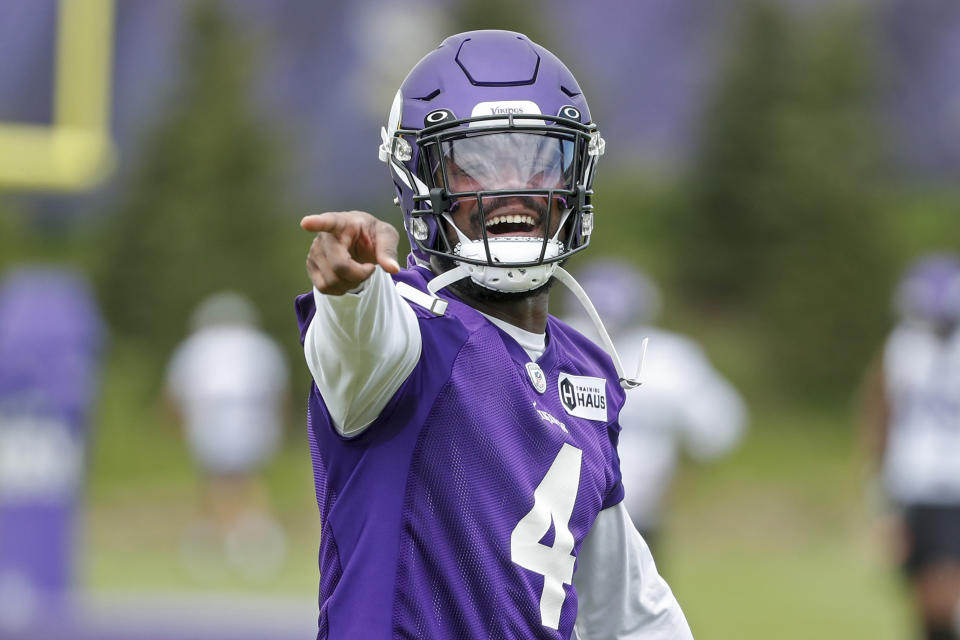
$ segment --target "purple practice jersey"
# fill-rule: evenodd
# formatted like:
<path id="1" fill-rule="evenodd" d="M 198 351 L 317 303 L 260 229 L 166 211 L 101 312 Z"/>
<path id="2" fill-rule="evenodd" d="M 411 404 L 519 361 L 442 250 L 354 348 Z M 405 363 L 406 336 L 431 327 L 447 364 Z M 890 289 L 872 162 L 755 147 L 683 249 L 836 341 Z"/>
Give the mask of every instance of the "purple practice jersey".
<path id="1" fill-rule="evenodd" d="M 624 399 L 611 358 L 600 348 L 552 316 L 548 321 L 546 350 L 535 366 L 520 346 L 478 312 L 445 292 L 439 294 L 450 302 L 444 315 L 439 317 L 413 303 L 422 338 L 422 352 L 417 365 L 373 424 L 354 438 L 344 438 L 335 429 L 315 384 L 309 397 L 308 428 L 321 521 L 319 638 L 408 639 L 570 639 L 577 613 L 577 596 L 571 582 L 578 552 L 597 515 L 623 499 L 616 445 L 620 428 L 616 419 Z M 423 268 L 411 268 L 393 277 L 424 292 L 432 274 Z M 302 340 L 315 311 L 312 293 L 298 297 L 297 308 Z"/>

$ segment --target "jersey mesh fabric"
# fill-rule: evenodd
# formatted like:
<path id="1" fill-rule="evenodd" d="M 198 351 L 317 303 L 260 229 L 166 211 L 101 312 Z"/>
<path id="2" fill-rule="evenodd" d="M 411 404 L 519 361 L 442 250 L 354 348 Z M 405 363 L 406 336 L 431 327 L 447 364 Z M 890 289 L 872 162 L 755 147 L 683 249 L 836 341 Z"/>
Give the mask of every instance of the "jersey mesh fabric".
<path id="1" fill-rule="evenodd" d="M 533 506 L 533 495 L 566 441 L 583 451 L 580 485 L 570 522 L 553 524 L 540 543 L 552 547 L 557 526 L 567 526 L 575 536 L 574 556 L 597 514 L 608 499 L 615 503 L 622 496 L 612 442 L 606 425 L 564 416 L 556 400 L 556 370 L 547 373 L 553 388 L 541 396 L 534 391 L 525 371 L 504 346 L 505 335 L 489 325 L 473 334 L 455 363 L 449 384 L 443 389 L 427 419 L 415 450 L 406 491 L 396 599 L 396 627 L 403 638 L 569 638 L 576 615 L 576 598 L 572 585 L 564 585 L 565 594 L 558 631 L 543 625 L 539 606 L 545 578 L 514 563 L 511 558 L 511 532 Z M 568 423 L 571 434 L 535 413 L 539 407 Z M 564 371 L 578 373 L 585 365 L 561 356 L 558 361 Z M 564 343 L 562 332 L 554 331 L 554 341 Z"/>
<path id="2" fill-rule="evenodd" d="M 520 346 L 471 308 L 451 297 L 446 316 L 437 319 L 413 306 L 420 320 L 423 349 L 420 363 L 374 425 L 357 440 L 332 439 L 322 407 L 311 415 L 311 428 L 320 440 L 317 455 L 336 467 L 344 457 L 352 460 L 349 472 L 316 479 L 322 514 L 340 475 L 351 484 L 338 500 L 352 499 L 352 509 L 334 506 L 333 529 L 344 565 L 343 584 L 333 584 L 334 594 L 327 596 L 321 583 L 321 607 L 335 599 L 344 619 L 389 606 L 393 616 L 388 629 L 367 627 L 365 637 L 425 640 L 439 638 L 570 639 L 578 605 L 572 584 L 565 584 L 558 630 L 545 625 L 539 611 L 545 576 L 512 562 L 511 533 L 534 506 L 534 493 L 566 444 L 581 450 L 580 482 L 568 522 L 554 522 L 539 543 L 552 547 L 559 526 L 572 533 L 574 558 L 599 511 L 623 499 L 614 444 L 618 430 L 615 419 L 623 399 L 609 357 L 575 332 L 551 318 L 547 350 L 539 361 L 549 385 L 543 394 L 536 393 L 524 367 L 528 359 Z M 569 416 L 559 399 L 559 372 L 607 379 L 608 421 Z M 390 597 L 374 604 L 371 588 L 355 588 L 365 599 L 351 598 L 346 571 L 355 576 L 358 553 L 382 566 L 393 566 Z M 425 279 L 405 271 L 399 278 L 424 290 Z M 427 379 L 443 379 L 436 391 L 428 392 Z M 337 637 L 336 625 L 331 625 L 330 637 Z M 446 332 L 461 339 L 439 338 Z M 411 437 L 408 449 L 401 442 Z"/>
<path id="3" fill-rule="evenodd" d="M 327 520 L 326 515 L 329 511 L 329 504 L 336 501 L 336 494 L 328 491 L 326 466 L 319 452 L 313 431 L 308 428 L 308 437 L 318 506 L 321 517 L 321 534 L 318 565 L 321 569 L 319 584 L 318 603 L 320 610 L 318 621 L 318 629 L 317 640 L 328 640 L 328 627 L 326 606 L 342 574 L 334 536 L 326 525 Z M 312 422 L 311 418 L 312 410 L 308 404 L 307 415 L 308 424 Z"/>
<path id="4" fill-rule="evenodd" d="M 557 449 L 538 440 L 535 433 L 522 428 L 523 419 L 502 392 L 505 382 L 500 376 L 478 375 L 470 386 L 483 403 L 457 397 L 461 390 L 455 385 L 448 386 L 441 395 L 418 444 L 407 489 L 396 611 L 398 627 L 408 630 L 416 640 L 441 637 L 525 637 L 532 620 L 540 627 L 539 598 L 543 577 L 523 575 L 523 570 L 511 563 L 509 537 L 512 529 L 527 511 L 512 490 L 517 484 L 517 470 L 538 468 L 537 460 L 552 459 Z M 502 417 L 507 437 L 497 443 L 493 438 L 500 434 L 477 426 L 490 424 L 486 405 L 503 405 Z M 493 599 L 510 601 L 506 610 L 487 605 Z M 496 492 L 477 485 L 479 478 L 500 488 Z"/>

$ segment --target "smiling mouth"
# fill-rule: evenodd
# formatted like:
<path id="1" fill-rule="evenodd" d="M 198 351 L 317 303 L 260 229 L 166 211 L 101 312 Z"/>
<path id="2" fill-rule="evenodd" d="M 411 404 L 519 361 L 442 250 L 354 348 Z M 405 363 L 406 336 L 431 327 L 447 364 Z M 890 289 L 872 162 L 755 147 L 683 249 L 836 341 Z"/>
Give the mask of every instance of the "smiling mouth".
<path id="1" fill-rule="evenodd" d="M 499 236 L 503 235 L 520 236 L 528 236 L 537 235 L 537 221 L 532 215 L 526 214 L 499 214 L 490 217 L 486 222 L 485 227 L 488 235 Z"/>

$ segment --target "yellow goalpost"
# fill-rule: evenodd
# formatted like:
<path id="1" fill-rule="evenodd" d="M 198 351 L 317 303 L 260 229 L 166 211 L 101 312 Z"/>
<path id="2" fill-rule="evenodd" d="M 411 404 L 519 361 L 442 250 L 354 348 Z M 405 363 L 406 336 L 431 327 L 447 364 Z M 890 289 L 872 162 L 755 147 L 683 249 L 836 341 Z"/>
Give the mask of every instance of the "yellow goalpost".
<path id="1" fill-rule="evenodd" d="M 59 0 L 54 79 L 52 122 L 49 126 L 0 122 L 0 189 L 36 189 L 73 191 L 90 189 L 111 174 L 116 161 L 116 149 L 110 134 L 111 71 L 113 40 L 114 0 Z"/>

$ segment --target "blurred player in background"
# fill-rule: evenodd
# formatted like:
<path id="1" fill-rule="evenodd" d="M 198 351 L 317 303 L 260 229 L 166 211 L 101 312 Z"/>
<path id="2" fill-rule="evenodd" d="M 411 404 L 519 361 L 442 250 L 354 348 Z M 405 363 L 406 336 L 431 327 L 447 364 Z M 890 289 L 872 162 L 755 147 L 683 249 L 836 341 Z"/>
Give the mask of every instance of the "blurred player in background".
<path id="1" fill-rule="evenodd" d="M 657 549 L 664 500 L 671 485 L 680 454 L 685 453 L 696 460 L 715 459 L 731 451 L 742 439 L 748 420 L 746 407 L 736 389 L 712 367 L 705 353 L 692 339 L 651 326 L 660 311 L 661 299 L 657 286 L 642 271 L 627 263 L 614 260 L 597 260 L 577 272 L 578 279 L 592 299 L 614 341 L 628 362 L 641 356 L 643 339 L 650 338 L 643 364 L 642 387 L 628 396 L 620 415 L 621 433 L 618 449 L 625 493 L 624 501 L 634 523 L 652 547 Z M 577 312 L 576 300 L 568 299 L 564 308 L 576 310 L 568 318 L 569 323 L 596 340 L 594 329 L 585 314 Z"/>
<path id="2" fill-rule="evenodd" d="M 99 393 L 99 373 L 107 332 L 89 283 L 83 275 L 63 266 L 31 264 L 18 266 L 0 276 L 0 636 L 59 616 L 70 609 L 77 584 L 80 517 L 86 486 L 88 447 L 93 431 L 92 416 Z"/>
<path id="3" fill-rule="evenodd" d="M 346 638 L 679 639 L 692 637 L 683 614 L 625 510 L 616 453 L 617 417 L 626 389 L 634 387 L 609 342 L 605 351 L 547 313 L 549 283 L 554 278 L 586 295 L 558 262 L 586 247 L 595 222 L 590 202 L 594 169 L 604 146 L 577 81 L 555 56 L 519 33 L 479 30 L 449 37 L 415 66 L 398 91 L 381 138 L 380 158 L 388 164 L 412 249 L 404 270 L 396 263 L 398 232 L 364 212 L 331 212 L 304 218 L 302 227 L 316 233 L 306 264 L 315 289 L 296 300 L 306 358 L 315 382 L 309 400 L 308 423 L 321 519 L 319 639 Z"/>
<path id="4" fill-rule="evenodd" d="M 168 396 L 182 418 L 187 444 L 203 478 L 206 518 L 190 530 L 184 543 L 185 562 L 191 570 L 198 571 L 212 562 L 209 554 L 222 544 L 228 562 L 249 578 L 267 578 L 280 567 L 285 551 L 285 535 L 269 513 L 265 493 L 257 474 L 274 455 L 282 438 L 287 390 L 288 368 L 280 347 L 257 327 L 257 312 L 249 301 L 239 293 L 220 292 L 203 301 L 191 316 L 192 334 L 178 346 L 169 363 L 167 378 Z"/>
<path id="5" fill-rule="evenodd" d="M 885 494 L 892 504 L 902 537 L 899 544 L 903 566 L 910 583 L 926 637 L 931 640 L 958 639 L 958 603 L 960 599 L 960 330 L 960 257 L 953 255 L 933 255 L 921 258 L 908 269 L 895 292 L 894 303 L 899 322 L 887 339 L 880 360 L 869 373 L 865 386 L 862 426 L 870 452 L 877 463 Z"/>

